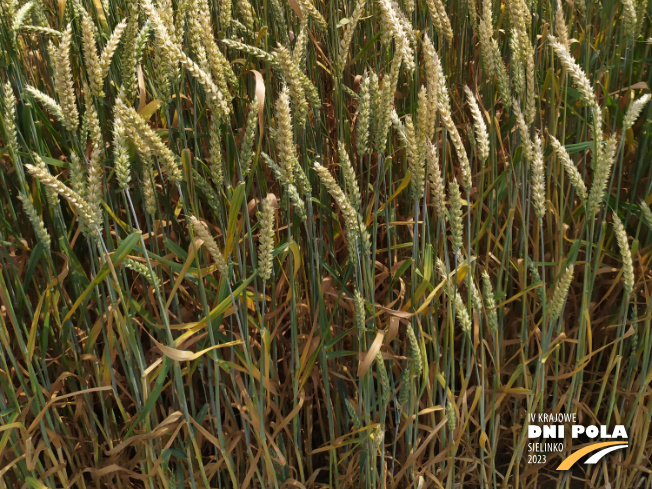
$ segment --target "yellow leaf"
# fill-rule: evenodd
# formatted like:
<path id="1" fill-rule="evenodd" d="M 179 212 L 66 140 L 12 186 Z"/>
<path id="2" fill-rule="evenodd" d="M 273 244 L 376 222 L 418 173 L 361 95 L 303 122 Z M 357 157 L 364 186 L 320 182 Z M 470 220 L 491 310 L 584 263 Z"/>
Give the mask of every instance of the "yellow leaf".
<path id="1" fill-rule="evenodd" d="M 194 352 L 172 348 L 162 344 L 154 340 L 155 344 L 164 355 L 176 361 L 193 361 L 214 349 L 234 346 L 242 343 L 242 341 L 238 340 L 217 345 L 212 346 L 198 352 Z"/>
<path id="2" fill-rule="evenodd" d="M 371 346 L 367 352 L 362 362 L 360 362 L 357 373 L 358 377 L 363 377 L 366 373 L 373 362 L 377 354 L 380 350 L 384 337 L 384 330 L 379 330 Z"/>

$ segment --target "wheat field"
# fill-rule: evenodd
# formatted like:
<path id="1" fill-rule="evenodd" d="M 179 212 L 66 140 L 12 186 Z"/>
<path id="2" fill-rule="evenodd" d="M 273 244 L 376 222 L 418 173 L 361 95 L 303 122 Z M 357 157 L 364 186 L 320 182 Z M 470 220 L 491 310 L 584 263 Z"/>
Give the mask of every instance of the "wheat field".
<path id="1" fill-rule="evenodd" d="M 652 488 L 652 275 L 648 267 L 652 258 L 652 102 L 652 2 L 573 0 L 214 0 L 0 0 L 0 272 L 0 489 L 361 488 Z M 531 414 L 572 412 L 583 425 L 625 426 L 628 446 L 591 465 L 554 470 L 581 442 L 568 439 L 562 451 L 537 452 L 539 463 L 532 463 L 528 435 Z"/>

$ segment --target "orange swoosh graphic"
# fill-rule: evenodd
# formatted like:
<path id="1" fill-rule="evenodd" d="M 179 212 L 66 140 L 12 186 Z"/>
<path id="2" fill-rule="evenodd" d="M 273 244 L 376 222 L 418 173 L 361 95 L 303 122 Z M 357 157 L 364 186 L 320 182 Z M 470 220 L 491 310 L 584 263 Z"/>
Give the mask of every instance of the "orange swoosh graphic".
<path id="1" fill-rule="evenodd" d="M 555 470 L 567 470 L 571 468 L 578 460 L 589 453 L 593 452 L 602 448 L 615 445 L 620 445 L 627 444 L 622 441 L 614 441 L 610 442 L 604 442 L 593 444 L 576 451 L 564 460 L 562 462 Z"/>

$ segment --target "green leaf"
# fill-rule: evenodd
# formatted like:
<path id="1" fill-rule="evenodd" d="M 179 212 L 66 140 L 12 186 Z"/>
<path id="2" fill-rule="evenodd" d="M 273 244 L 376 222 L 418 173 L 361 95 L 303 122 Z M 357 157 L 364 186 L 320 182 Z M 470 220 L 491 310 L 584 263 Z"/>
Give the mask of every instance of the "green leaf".
<path id="1" fill-rule="evenodd" d="M 245 186 L 243 182 L 240 182 L 236 187 L 231 197 L 227 231 L 227 237 L 224 256 L 228 257 L 232 250 L 236 236 L 236 228 L 240 211 L 245 195 Z"/>
<path id="2" fill-rule="evenodd" d="M 568 153 L 570 154 L 582 151 L 589 149 L 593 147 L 594 143 L 593 141 L 586 141 L 584 142 L 567 145 L 565 147 Z"/>
<path id="3" fill-rule="evenodd" d="M 110 258 L 110 263 L 105 263 L 100 270 L 95 278 L 82 293 L 75 302 L 63 321 L 64 323 L 71 318 L 72 315 L 96 286 L 100 284 L 108 275 L 113 267 L 119 264 L 132 250 L 139 241 L 141 232 L 135 231 L 121 241 L 120 245 L 112 254 Z"/>

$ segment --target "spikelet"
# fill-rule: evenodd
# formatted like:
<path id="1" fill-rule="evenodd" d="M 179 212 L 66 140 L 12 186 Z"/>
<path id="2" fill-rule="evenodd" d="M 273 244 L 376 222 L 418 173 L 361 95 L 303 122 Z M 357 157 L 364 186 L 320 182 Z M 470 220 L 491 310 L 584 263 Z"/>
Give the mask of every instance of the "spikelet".
<path id="1" fill-rule="evenodd" d="M 2 117 L 4 133 L 4 140 L 10 151 L 11 156 L 15 158 L 17 156 L 18 148 L 18 144 L 17 131 L 15 121 L 16 112 L 14 95 L 11 82 L 7 81 L 3 86 L 2 111 Z"/>
<path id="2" fill-rule="evenodd" d="M 128 23 L 125 33 L 124 48 L 120 55 L 120 70 L 122 82 L 122 89 L 127 99 L 131 99 L 135 93 L 136 87 L 136 72 L 139 61 L 138 54 L 139 27 L 138 23 L 139 17 L 139 11 L 137 3 L 127 3 L 127 11 L 129 12 Z M 149 23 L 145 25 L 149 30 Z"/>
<path id="3" fill-rule="evenodd" d="M 52 98 L 48 95 L 33 87 L 29 85 L 26 85 L 25 88 L 28 93 L 37 101 L 44 105 L 53 116 L 62 124 L 67 127 L 68 121 L 64 114 L 62 109 L 60 105 Z"/>
<path id="4" fill-rule="evenodd" d="M 356 146 L 358 155 L 362 156 L 367 152 L 368 148 L 370 119 L 371 119 L 371 92 L 370 90 L 371 78 L 366 72 L 360 86 L 358 111 L 356 119 Z"/>
<path id="5" fill-rule="evenodd" d="M 274 199 L 269 196 L 262 201 L 262 213 L 260 217 L 260 232 L 258 256 L 258 264 L 259 276 L 265 281 L 270 279 L 272 274 L 273 259 L 272 255 L 274 247 Z"/>
<path id="6" fill-rule="evenodd" d="M 383 409 L 389 402 L 392 393 L 388 375 L 381 352 L 379 351 L 375 358 L 375 362 L 378 376 L 378 380 L 380 385 L 380 394 L 379 398 L 381 406 Z"/>
<path id="7" fill-rule="evenodd" d="M 104 143 L 97 111 L 93 102 L 92 96 L 88 86 L 85 82 L 82 84 L 83 88 L 84 102 L 86 110 L 84 115 L 84 119 L 88 128 L 90 138 L 94 148 L 100 149 L 104 149 Z"/>
<path id="8" fill-rule="evenodd" d="M 195 77 L 204 89 L 208 98 L 207 102 L 213 111 L 222 113 L 220 115 L 225 116 L 229 114 L 230 110 L 223 93 L 213 81 L 210 75 L 203 70 L 183 52 L 179 50 L 176 51 L 179 61 L 193 77 Z"/>
<path id="9" fill-rule="evenodd" d="M 0 3 L 0 15 L 7 19 L 12 19 L 15 15 L 18 4 L 17 0 L 2 0 Z"/>
<path id="10" fill-rule="evenodd" d="M 440 97 L 438 104 L 438 110 L 441 116 L 443 123 L 447 130 L 457 154 L 460 164 L 460 169 L 463 185 L 467 194 L 472 186 L 472 177 L 469 160 L 460 135 L 455 124 L 452 119 L 450 111 L 450 106 L 447 107 L 446 104 L 442 103 Z"/>
<path id="11" fill-rule="evenodd" d="M 531 167 L 531 189 L 535 214 L 539 220 L 544 218 L 546 209 L 545 204 L 545 176 L 543 155 L 541 139 L 538 135 L 535 135 L 533 147 L 533 157 Z"/>
<path id="12" fill-rule="evenodd" d="M 633 289 L 634 283 L 634 272 L 632 258 L 630 248 L 628 242 L 628 236 L 622 222 L 615 212 L 613 215 L 613 225 L 618 244 L 620 249 L 623 267 L 623 274 L 625 293 L 625 297 L 628 298 Z"/>
<path id="13" fill-rule="evenodd" d="M 537 267 L 528 255 L 526 258 L 527 265 L 532 275 L 533 281 L 532 285 L 535 287 L 541 303 L 543 307 L 547 303 L 547 299 L 543 286 L 542 288 L 543 283 L 542 279 L 540 275 Z"/>
<path id="14" fill-rule="evenodd" d="M 236 10 L 241 20 L 248 30 L 253 31 L 254 29 L 254 23 L 253 8 L 248 0 L 236 0 Z"/>
<path id="15" fill-rule="evenodd" d="M 135 133 L 141 138 L 151 152 L 158 158 L 166 173 L 169 180 L 173 182 L 178 182 L 182 180 L 183 176 L 180 165 L 177 158 L 167 146 L 162 142 L 160 138 L 141 116 L 131 107 L 125 105 L 121 115 L 124 119 L 125 126 L 128 132 Z"/>
<path id="16" fill-rule="evenodd" d="M 319 115 L 321 104 L 321 100 L 319 96 L 319 92 L 310 79 L 306 74 L 300 71 L 299 76 L 304 92 L 306 98 L 312 110 L 314 116 L 316 120 L 319 120 Z"/>
<path id="17" fill-rule="evenodd" d="M 203 222 L 199 221 L 196 217 L 191 215 L 189 218 L 191 226 L 198 237 L 203 241 L 206 248 L 208 250 L 216 265 L 218 270 L 223 277 L 228 278 L 228 266 L 225 258 L 219 249 L 207 226 Z"/>
<path id="18" fill-rule="evenodd" d="M 50 252 L 51 242 L 50 236 L 45 226 L 43 221 L 34 207 L 30 198 L 27 194 L 20 192 L 19 197 L 20 201 L 22 202 L 23 208 L 28 217 L 28 218 L 32 225 L 36 236 L 39 242 L 43 244 L 47 251 Z"/>
<path id="19" fill-rule="evenodd" d="M 216 192 L 203 175 L 196 168 L 192 168 L 193 183 L 205 200 L 205 201 L 215 213 L 217 216 L 221 211 L 220 200 Z"/>
<path id="20" fill-rule="evenodd" d="M 91 89 L 94 95 L 104 97 L 102 70 L 100 66 L 100 60 L 97 51 L 95 35 L 95 27 L 89 14 L 84 12 L 82 16 L 81 28 L 82 34 L 82 43 L 84 55 L 84 62 L 89 80 Z"/>
<path id="21" fill-rule="evenodd" d="M 168 31 L 164 22 L 159 13 L 153 6 L 150 0 L 143 0 L 142 6 L 153 26 L 159 43 L 159 48 L 165 55 L 164 59 L 172 60 L 176 63 L 182 63 L 190 75 L 197 79 L 204 89 L 210 106 L 214 111 L 219 111 L 224 115 L 229 114 L 229 107 L 222 92 L 213 81 L 212 77 L 186 55 L 181 49 L 178 44 L 174 42 Z M 172 72 L 168 77 L 174 76 Z"/>
<path id="22" fill-rule="evenodd" d="M 72 71 L 70 61 L 70 48 L 72 37 L 72 26 L 69 24 L 63 35 L 58 47 L 55 51 L 55 64 L 54 77 L 56 92 L 58 96 L 64 117 L 64 124 L 69 131 L 76 131 L 79 124 L 78 120 L 79 116 L 76 103 L 76 99 L 72 75 Z"/>
<path id="23" fill-rule="evenodd" d="M 526 119 L 529 125 L 533 123 L 536 115 L 536 95 L 535 72 L 534 58 L 531 54 L 526 61 L 526 96 Z"/>
<path id="24" fill-rule="evenodd" d="M 232 19 L 232 0 L 222 0 L 218 3 L 218 7 L 220 30 L 223 32 L 227 31 L 230 28 Z"/>
<path id="25" fill-rule="evenodd" d="M 383 443 L 385 439 L 385 430 L 382 429 L 380 425 L 378 425 L 369 436 L 371 443 L 371 453 L 375 455 L 379 453 L 383 447 Z"/>
<path id="26" fill-rule="evenodd" d="M 483 289 L 483 295 L 485 310 L 486 310 L 489 327 L 492 332 L 496 332 L 498 327 L 498 321 L 496 307 L 495 296 L 489 275 L 485 269 L 482 273 Z"/>
<path id="27" fill-rule="evenodd" d="M 237 87 L 237 80 L 229 62 L 220 50 L 214 40 L 213 25 L 212 27 L 210 10 L 207 2 L 205 0 L 200 3 L 200 18 L 199 18 L 202 34 L 201 38 L 206 54 L 209 65 L 209 70 L 224 99 L 220 102 L 226 103 L 230 96 L 229 95 L 228 83 Z M 225 112 L 224 106 L 220 106 L 226 116 L 229 112 L 229 107 L 227 103 Z"/>
<path id="28" fill-rule="evenodd" d="M 298 160 L 295 158 L 293 161 L 293 172 L 294 182 L 304 195 L 308 195 L 312 192 L 312 188 L 309 180 Z"/>
<path id="29" fill-rule="evenodd" d="M 123 33 L 127 27 L 127 22 L 124 18 L 115 28 L 112 34 L 104 48 L 99 60 L 99 69 L 102 79 L 103 80 L 108 74 L 111 62 L 118 47 Z"/>
<path id="30" fill-rule="evenodd" d="M 513 108 L 519 130 L 521 140 L 523 147 L 523 153 L 524 157 L 527 161 L 531 162 L 534 156 L 534 150 L 532 142 L 530 139 L 530 133 L 529 128 L 521 111 L 518 102 L 515 102 Z"/>
<path id="31" fill-rule="evenodd" d="M 556 320 L 560 317 L 565 302 L 568 295 L 569 288 L 572 281 L 574 270 L 574 265 L 570 264 L 564 271 L 563 274 L 559 280 L 551 301 L 550 300 L 548 311 L 549 317 L 551 322 Z"/>
<path id="32" fill-rule="evenodd" d="M 441 110 L 450 116 L 451 110 L 450 98 L 446 84 L 446 79 L 441 62 L 441 59 L 433 48 L 432 56 L 433 54 L 433 74 L 431 78 L 433 79 L 433 84 L 436 90 L 436 97 L 437 104 L 435 108 L 439 111 L 441 105 Z"/>
<path id="33" fill-rule="evenodd" d="M 586 200 L 587 196 L 587 189 L 584 181 L 578 169 L 571 159 L 569 154 L 565 148 L 558 139 L 551 135 L 549 136 L 554 150 L 568 175 L 570 181 L 578 195 L 582 200 Z"/>
<path id="34" fill-rule="evenodd" d="M 379 424 L 368 437 L 370 437 L 371 445 L 370 451 L 374 456 L 384 450 L 383 441 L 384 443 L 385 432 Z"/>
<path id="35" fill-rule="evenodd" d="M 299 30 L 299 34 L 296 40 L 295 45 L 292 51 L 293 59 L 296 65 L 300 68 L 306 65 L 306 60 L 307 51 L 308 31 L 308 16 L 303 16 L 300 22 Z"/>
<path id="36" fill-rule="evenodd" d="M 512 55 L 510 64 L 512 79 L 514 83 L 514 88 L 517 94 L 520 96 L 524 95 L 526 87 L 525 69 L 525 65 L 518 53 L 518 47 L 513 46 L 515 45 L 517 37 L 512 36 L 510 40 Z"/>
<path id="37" fill-rule="evenodd" d="M 410 183 L 412 199 L 419 199 L 423 194 L 425 186 L 425 154 L 422 149 L 425 149 L 425 138 L 419 137 L 419 133 L 424 127 L 420 127 L 419 131 L 415 131 L 411 118 L 408 114 L 405 121 L 405 136 L 407 147 L 408 170 L 411 178 Z"/>
<path id="38" fill-rule="evenodd" d="M 392 109 L 390 116 L 390 120 L 401 141 L 406 147 L 409 152 L 411 147 L 413 150 L 414 134 L 414 128 L 409 114 L 405 116 L 405 124 L 402 123 L 395 109 Z"/>
<path id="39" fill-rule="evenodd" d="M 258 113 L 258 100 L 255 96 L 250 105 L 245 127 L 245 132 L 240 151 L 240 167 L 244 178 L 246 178 L 250 171 L 253 158 L 253 146 L 258 129 L 258 123 L 257 119 Z"/>
<path id="40" fill-rule="evenodd" d="M 409 342 L 410 350 L 410 354 L 415 373 L 419 376 L 422 372 L 423 368 L 423 364 L 421 350 L 420 346 L 415 334 L 414 330 L 412 326 L 408 324 L 406 328 L 406 334 Z"/>
<path id="41" fill-rule="evenodd" d="M 156 288 L 160 287 L 160 282 L 157 276 L 153 275 L 145 264 L 136 261 L 130 258 L 126 258 L 121 262 L 125 267 L 134 271 L 143 277 L 148 283 Z"/>
<path id="42" fill-rule="evenodd" d="M 305 206 L 295 185 L 287 180 L 285 173 L 265 152 L 260 152 L 267 165 L 273 172 L 277 180 L 281 183 L 294 207 L 297 214 L 301 219 L 305 219 L 306 215 L 305 210 Z"/>
<path id="43" fill-rule="evenodd" d="M 451 234 L 453 251 L 457 252 L 462 247 L 463 237 L 462 208 L 462 202 L 460 190 L 457 181 L 453 180 L 448 183 L 449 191 L 450 209 L 449 216 L 451 228 Z"/>
<path id="44" fill-rule="evenodd" d="M 347 398 L 345 398 L 345 405 L 349 416 L 353 424 L 356 429 L 362 429 L 362 423 L 359 416 L 354 407 L 351 401 Z"/>
<path id="45" fill-rule="evenodd" d="M 199 19 L 207 13 L 201 11 L 202 7 L 198 4 L 202 3 L 198 1 L 197 12 L 186 16 L 188 25 L 188 34 L 189 44 L 194 58 L 197 63 L 204 71 L 208 72 L 209 70 L 207 55 L 203 41 L 204 33 Z"/>
<path id="46" fill-rule="evenodd" d="M 276 31 L 281 40 L 284 45 L 288 45 L 288 29 L 286 21 L 284 9 L 282 4 L 280 0 L 270 0 L 273 19 L 276 27 Z"/>
<path id="47" fill-rule="evenodd" d="M 230 39 L 222 39 L 221 42 L 230 48 L 235 49 L 242 51 L 249 56 L 253 56 L 274 66 L 275 68 L 280 69 L 276 56 L 261 49 L 256 47 L 252 46 Z"/>
<path id="48" fill-rule="evenodd" d="M 443 180 L 439 164 L 439 160 L 436 147 L 432 143 L 428 143 L 427 158 L 426 158 L 432 198 L 432 200 L 437 216 L 441 219 L 445 219 L 445 196 Z"/>
<path id="49" fill-rule="evenodd" d="M 50 186 L 43 184 L 46 198 L 46 200 L 52 208 L 56 208 L 59 204 L 59 194 Z M 46 173 L 51 176 L 50 172 L 47 166 L 40 158 L 35 155 L 36 162 L 36 166 L 42 171 Z"/>
<path id="50" fill-rule="evenodd" d="M 455 431 L 457 424 L 457 418 L 455 408 L 453 402 L 449 400 L 446 404 L 445 410 L 447 419 L 447 427 L 450 433 L 452 433 Z"/>
<path id="51" fill-rule="evenodd" d="M 472 306 L 480 315 L 483 309 L 483 299 L 472 275 L 468 274 L 465 282 L 470 289 L 470 298 Z M 458 250 L 457 254 L 458 258 L 458 269 L 467 261 L 464 256 L 461 250 Z M 473 260 L 476 258 L 472 257 L 470 258 Z"/>
<path id="52" fill-rule="evenodd" d="M 363 246 L 363 252 L 368 252 L 371 248 L 370 237 L 362 218 L 355 210 L 340 187 L 327 169 L 315 161 L 314 168 L 322 183 L 340 208 L 349 238 L 349 243 L 350 259 L 357 264 L 359 250 L 358 246 Z"/>
<path id="53" fill-rule="evenodd" d="M 87 197 L 86 182 L 84 172 L 81 162 L 78 155 L 73 152 L 70 157 L 70 184 L 73 190 L 83 199 Z"/>
<path id="54" fill-rule="evenodd" d="M 433 139 L 435 128 L 435 122 L 437 111 L 437 104 L 439 77 L 439 66 L 437 62 L 438 57 L 432 42 L 426 33 L 424 35 L 422 55 L 424 61 L 426 77 L 426 83 L 428 99 L 427 119 L 421 123 L 425 124 L 425 129 L 428 142 Z"/>
<path id="55" fill-rule="evenodd" d="M 231 21 L 232 30 L 232 34 L 230 35 L 235 35 L 251 37 L 253 33 L 247 29 L 245 25 L 243 24 L 238 20 L 234 18 Z"/>
<path id="56" fill-rule="evenodd" d="M 446 289 L 446 293 L 450 296 L 452 296 L 455 290 L 455 286 L 453 282 L 449 279 L 448 272 L 446 266 L 440 257 L 436 257 L 435 264 L 437 272 L 440 276 L 443 282 L 445 282 Z"/>
<path id="57" fill-rule="evenodd" d="M 559 58 L 563 67 L 573 79 L 573 80 L 577 86 L 577 88 L 587 104 L 594 105 L 595 103 L 595 94 L 588 78 L 582 69 L 573 58 L 568 51 L 567 47 L 553 36 L 548 36 L 551 46 Z"/>
<path id="58" fill-rule="evenodd" d="M 564 18 L 563 6 L 561 0 L 557 0 L 557 4 L 555 18 L 555 34 L 560 43 L 567 49 L 565 50 L 570 50 L 570 43 L 569 39 L 568 30 Z"/>
<path id="59" fill-rule="evenodd" d="M 598 154 L 596 160 L 591 188 L 589 192 L 587 214 L 591 217 L 602 203 L 607 186 L 610 177 L 616 150 L 616 137 L 610 137 L 605 144 L 598 147 Z"/>
<path id="60" fill-rule="evenodd" d="M 341 140 L 338 144 L 338 155 L 340 164 L 346 185 L 346 189 L 347 195 L 354 209 L 360 209 L 362 201 L 360 190 L 358 184 L 358 179 L 345 147 Z"/>
<path id="61" fill-rule="evenodd" d="M 351 42 L 358 22 L 364 11 L 366 0 L 358 0 L 355 9 L 350 17 L 349 22 L 345 27 L 344 34 L 340 42 L 337 60 L 335 65 L 338 75 L 341 77 L 347 61 Z"/>
<path id="62" fill-rule="evenodd" d="M 299 69 L 295 63 L 288 49 L 283 46 L 279 45 L 274 51 L 277 60 L 284 78 L 287 83 L 287 87 L 292 99 L 292 107 L 297 122 L 301 126 L 305 123 L 308 105 L 306 101 L 305 94 L 301 80 Z"/>
<path id="63" fill-rule="evenodd" d="M 293 162 L 296 158 L 296 151 L 292 127 L 292 117 L 290 107 L 288 92 L 288 88 L 286 85 L 277 98 L 275 105 L 275 118 L 277 133 L 276 131 L 275 140 L 279 157 L 279 165 L 287 182 L 293 184 L 293 172 L 294 166 Z"/>
<path id="64" fill-rule="evenodd" d="M 88 236 L 95 235 L 95 218 L 90 207 L 78 193 L 68 187 L 51 175 L 46 166 L 39 156 L 35 154 L 34 157 L 38 165 L 25 164 L 25 167 L 32 176 L 41 182 L 45 186 L 64 198 L 68 201 L 78 214 L 84 233 Z"/>
<path id="65" fill-rule="evenodd" d="M 365 301 L 359 289 L 356 286 L 354 294 L 354 302 L 356 325 L 358 334 L 358 338 L 363 336 L 366 330 L 366 318 Z"/>
<path id="66" fill-rule="evenodd" d="M 125 126 L 123 118 L 123 114 L 125 106 L 121 98 L 117 98 L 116 103 L 113 132 L 113 142 L 112 142 L 114 162 L 114 168 L 119 188 L 122 190 L 126 189 L 130 180 L 130 165 L 129 154 L 127 148 L 127 139 Z"/>
<path id="67" fill-rule="evenodd" d="M 651 230 L 652 228 L 652 211 L 645 201 L 641 200 L 640 204 L 641 214 L 647 225 Z"/>
<path id="68" fill-rule="evenodd" d="M 416 0 L 403 0 L 403 5 L 404 9 L 408 16 L 412 16 L 413 12 L 414 13 Z"/>
<path id="69" fill-rule="evenodd" d="M 474 95 L 468 86 L 465 85 L 464 88 L 469 106 L 474 122 L 475 138 L 477 143 L 478 155 L 481 161 L 485 161 L 489 155 L 489 139 L 486 126 L 481 112 Z"/>
<path id="70" fill-rule="evenodd" d="M 417 100 L 418 105 L 417 110 L 417 125 L 415 137 L 416 147 L 411 167 L 412 176 L 414 177 L 414 189 L 420 198 L 423 194 L 425 183 L 425 175 L 426 171 L 425 164 L 427 145 L 430 141 L 427 124 L 430 118 L 429 115 L 428 94 L 426 86 L 421 86 Z"/>
<path id="71" fill-rule="evenodd" d="M 370 151 L 371 149 L 372 141 L 376 141 L 376 136 L 378 132 L 378 128 L 380 125 L 380 120 L 382 116 L 384 108 L 381 104 L 382 102 L 381 98 L 382 94 L 381 94 L 378 75 L 373 71 L 369 71 L 369 90 L 371 103 L 370 120 L 370 130 L 371 132 L 369 141 Z"/>
<path id="72" fill-rule="evenodd" d="M 327 30 L 328 24 L 325 20 L 321 14 L 312 3 L 311 0 L 297 0 L 298 5 L 299 4 L 302 14 L 309 17 L 323 30 Z"/>
<path id="73" fill-rule="evenodd" d="M 143 169 L 142 188 L 145 202 L 145 211 L 152 217 L 154 217 L 158 208 L 155 185 L 155 174 L 153 168 L 153 163 L 150 158 L 146 158 L 143 162 Z"/>
<path id="74" fill-rule="evenodd" d="M 411 178 L 410 182 L 411 194 L 413 199 L 419 199 L 423 193 L 424 187 L 424 177 L 425 171 L 423 163 L 419 164 L 419 150 L 417 144 L 415 131 L 411 116 L 407 115 L 405 118 L 405 127 L 401 127 L 400 122 L 397 115 L 395 127 L 406 144 L 406 148 L 408 164 L 408 170 Z"/>
<path id="75" fill-rule="evenodd" d="M 205 11 L 208 9 L 206 3 L 201 0 L 195 3 L 192 13 L 185 16 L 188 24 L 188 34 L 189 43 L 194 59 L 203 71 L 210 72 L 206 49 L 204 46 L 204 37 L 208 37 L 208 33 L 204 31 L 200 20 L 208 14 L 210 18 L 210 13 Z M 182 32 L 184 26 L 180 25 L 177 30 Z M 212 31 L 211 38 L 212 40 Z"/>
<path id="76" fill-rule="evenodd" d="M 492 14 L 491 7 L 491 0 L 482 0 L 482 7 L 483 14 L 478 26 L 478 30 L 481 56 L 484 68 L 490 77 L 496 77 L 498 84 L 498 90 L 502 99 L 503 105 L 507 107 L 511 106 L 511 92 L 509 78 L 500 53 L 500 49 L 497 40 L 493 38 Z"/>
<path id="77" fill-rule="evenodd" d="M 526 79 L 528 76 L 526 68 L 527 61 L 532 55 L 533 49 L 527 31 L 527 26 L 530 22 L 530 13 L 527 7 L 522 0 L 513 0 L 507 3 L 511 19 L 511 31 L 510 44 L 512 55 L 511 65 L 516 93 L 523 94 L 526 88 Z M 533 78 L 533 69 L 530 74 Z"/>
<path id="78" fill-rule="evenodd" d="M 638 32 L 638 24 L 637 13 L 635 5 L 633 0 L 623 0 L 623 18 L 622 23 L 626 36 L 628 40 L 633 41 L 637 36 Z"/>
<path id="79" fill-rule="evenodd" d="M 154 52 L 156 60 L 155 71 L 155 78 L 163 85 L 158 88 L 167 99 L 170 95 L 170 84 L 176 84 L 180 79 L 180 74 L 179 63 L 175 48 L 179 42 L 180 34 L 179 30 L 174 27 L 172 5 L 170 0 L 158 0 L 159 10 L 154 10 L 151 5 L 151 2 L 142 2 L 141 6 L 145 17 L 151 22 L 155 32 Z M 184 3 L 182 3 L 181 10 L 184 10 Z"/>
<path id="80" fill-rule="evenodd" d="M 470 333 L 472 325 L 471 319 L 469 313 L 460 293 L 456 289 L 455 294 L 455 305 L 456 315 L 462 329 L 463 333 Z"/>
<path id="81" fill-rule="evenodd" d="M 623 131 L 626 131 L 632 127 L 638 118 L 641 112 L 652 96 L 649 94 L 645 94 L 630 104 L 623 119 Z"/>
<path id="82" fill-rule="evenodd" d="M 560 42 L 553 36 L 549 35 L 549 41 L 551 46 L 559 58 L 565 70 L 570 74 L 585 102 L 593 108 L 594 123 L 597 131 L 600 133 L 602 124 L 602 118 L 600 108 L 597 104 L 593 88 L 588 78 L 580 66 L 576 62 L 569 52 L 565 45 Z"/>
<path id="83" fill-rule="evenodd" d="M 408 407 L 408 403 L 410 395 L 410 391 L 412 386 L 411 377 L 411 369 L 407 368 L 403 370 L 403 372 L 400 377 L 401 381 L 401 386 L 399 392 L 398 398 L 397 400 L 401 410 L 404 414 Z"/>
<path id="84" fill-rule="evenodd" d="M 467 10 L 469 17 L 473 33 L 476 33 L 478 28 L 478 13 L 476 8 L 476 4 L 475 0 L 467 0 L 466 2 Z"/>
<path id="85" fill-rule="evenodd" d="M 438 10 L 435 4 L 435 0 L 425 0 L 428 7 L 428 12 L 436 32 L 441 38 L 445 37 L 443 28 L 442 21 L 439 16 Z"/>
<path id="86" fill-rule="evenodd" d="M 390 0 L 378 0 L 377 4 L 380 12 L 382 31 L 381 39 L 387 44 L 392 37 L 395 42 L 395 57 L 400 57 L 409 71 L 413 71 L 415 67 L 414 58 L 414 52 L 410 43 L 410 39 L 413 34 L 411 24 L 405 18 L 396 3 Z"/>
<path id="87" fill-rule="evenodd" d="M 34 1 L 29 1 L 22 6 L 15 14 L 13 18 L 12 26 L 12 30 L 15 36 L 24 24 L 25 20 L 33 7 L 34 7 L 35 3 Z"/>
<path id="88" fill-rule="evenodd" d="M 444 6 L 441 0 L 425 0 L 434 26 L 439 36 L 445 38 L 450 45 L 453 40 L 453 31 Z"/>

